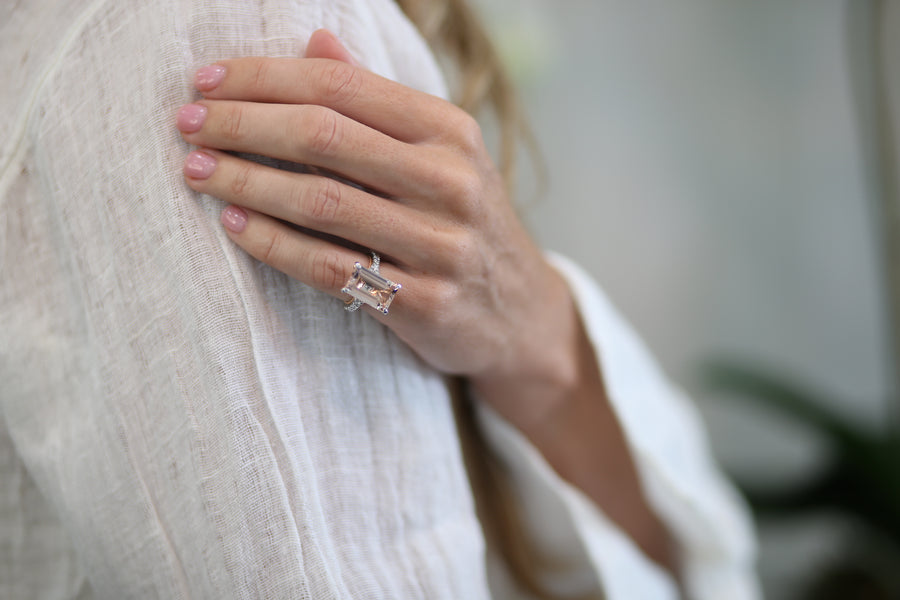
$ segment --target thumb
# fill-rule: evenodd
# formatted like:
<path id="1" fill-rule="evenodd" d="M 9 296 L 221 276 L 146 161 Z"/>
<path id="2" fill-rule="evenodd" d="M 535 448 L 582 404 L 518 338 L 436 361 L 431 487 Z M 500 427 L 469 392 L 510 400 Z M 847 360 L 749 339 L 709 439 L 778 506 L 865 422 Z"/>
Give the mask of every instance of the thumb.
<path id="1" fill-rule="evenodd" d="M 325 29 L 319 29 L 312 34 L 306 48 L 305 54 L 305 58 L 324 58 L 336 60 L 348 63 L 354 66 L 360 66 L 350 53 L 333 33 Z"/>

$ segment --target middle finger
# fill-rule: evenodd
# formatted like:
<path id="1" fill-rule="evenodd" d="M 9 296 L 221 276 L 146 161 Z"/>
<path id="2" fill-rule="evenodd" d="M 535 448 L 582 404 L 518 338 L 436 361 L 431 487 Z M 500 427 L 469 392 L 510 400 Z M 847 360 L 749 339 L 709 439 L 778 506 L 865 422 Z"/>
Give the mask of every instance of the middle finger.
<path id="1" fill-rule="evenodd" d="M 177 123 L 185 140 L 192 144 L 226 150 L 256 154 L 327 169 L 346 178 L 394 197 L 417 197 L 428 192 L 427 187 L 419 182 L 419 178 L 430 166 L 424 149 L 401 142 L 325 107 L 310 105 L 263 104 L 250 102 L 206 100 L 182 107 L 178 115 Z"/>
<path id="2" fill-rule="evenodd" d="M 184 172 L 188 183 L 195 190 L 305 228 L 338 237 L 363 247 L 388 249 L 396 262 L 419 265 L 432 259 L 430 250 L 440 238 L 440 227 L 430 221 L 425 213 L 397 202 L 375 196 L 365 191 L 324 176 L 290 172 L 266 166 L 214 150 L 193 151 L 186 160 Z"/>

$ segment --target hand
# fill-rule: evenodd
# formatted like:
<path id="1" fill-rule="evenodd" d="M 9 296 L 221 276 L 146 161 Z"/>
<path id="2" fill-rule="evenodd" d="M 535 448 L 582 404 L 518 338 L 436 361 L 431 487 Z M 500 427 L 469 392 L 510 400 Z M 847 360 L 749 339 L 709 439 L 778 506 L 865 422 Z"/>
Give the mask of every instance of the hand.
<path id="1" fill-rule="evenodd" d="M 548 264 L 515 215 L 502 180 L 486 150 L 479 127 L 472 117 L 448 102 L 385 79 L 360 68 L 331 33 L 314 33 L 304 59 L 247 58 L 223 61 L 199 71 L 195 82 L 205 99 L 181 109 L 177 122 L 185 140 L 204 149 L 190 153 L 183 172 L 190 187 L 230 202 L 222 218 L 231 239 L 257 259 L 339 299 L 356 262 L 369 263 L 361 248 L 370 248 L 382 255 L 381 274 L 403 285 L 387 316 L 365 307 L 436 369 L 468 378 L 476 395 L 529 437 L 558 472 L 584 490 L 650 554 L 662 563 L 668 538 L 645 502 L 622 434 L 608 404 L 596 360 L 564 282 Z M 358 186 L 319 174 L 300 174 L 263 166 L 222 151 L 245 152 L 312 166 Z M 309 235 L 285 223 L 328 236 Z"/>
<path id="2" fill-rule="evenodd" d="M 182 108 L 177 122 L 185 140 L 205 149 L 189 155 L 184 172 L 190 187 L 232 203 L 222 215 L 231 238 L 252 256 L 309 285 L 340 298 L 355 261 L 368 265 L 364 252 L 300 232 L 283 221 L 378 251 L 382 257 L 381 274 L 402 285 L 387 317 L 368 309 L 435 369 L 486 381 L 534 369 L 559 377 L 568 371 L 553 341 L 567 330 L 554 321 L 572 317 L 566 287 L 524 230 L 508 200 L 504 184 L 490 158 L 475 119 L 448 102 L 390 81 L 351 64 L 348 52 L 328 32 L 316 32 L 307 52 L 334 58 L 273 59 L 251 58 L 223 61 L 198 73 L 197 84 L 205 99 Z M 361 189 L 321 175 L 298 174 L 263 166 L 221 151 L 241 151 L 314 166 L 361 185 Z"/>

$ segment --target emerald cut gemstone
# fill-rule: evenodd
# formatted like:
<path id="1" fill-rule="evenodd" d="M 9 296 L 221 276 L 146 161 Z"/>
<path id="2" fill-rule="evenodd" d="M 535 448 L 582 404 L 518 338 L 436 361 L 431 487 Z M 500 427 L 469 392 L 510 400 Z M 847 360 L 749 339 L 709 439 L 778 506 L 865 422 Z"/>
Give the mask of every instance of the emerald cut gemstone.
<path id="1" fill-rule="evenodd" d="M 402 286 L 383 277 L 377 272 L 362 266 L 358 261 L 354 266 L 354 272 L 341 291 L 354 299 L 373 307 L 384 314 L 388 314 L 388 310 L 397 292 Z"/>

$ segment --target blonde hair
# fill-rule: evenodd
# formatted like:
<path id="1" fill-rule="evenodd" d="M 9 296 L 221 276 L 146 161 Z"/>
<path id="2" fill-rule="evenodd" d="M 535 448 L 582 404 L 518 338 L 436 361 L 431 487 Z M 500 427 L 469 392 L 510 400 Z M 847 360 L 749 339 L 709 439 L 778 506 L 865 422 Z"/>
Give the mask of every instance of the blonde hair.
<path id="1" fill-rule="evenodd" d="M 516 160 L 520 142 L 525 142 L 538 164 L 536 145 L 524 119 L 513 85 L 487 33 L 474 11 L 462 0 L 396 0 L 399 6 L 417 27 L 435 52 L 450 60 L 458 90 L 454 102 L 475 117 L 489 110 L 495 119 L 499 132 L 498 164 L 512 196 L 516 171 Z M 553 571 L 556 565 L 538 550 L 533 540 L 529 538 L 509 481 L 509 475 L 500 462 L 491 452 L 478 426 L 470 400 L 466 398 L 464 381 L 456 381 L 454 409 L 466 466 L 475 497 L 479 517 L 487 540 L 497 549 L 517 583 L 533 597 L 550 600 L 557 597 L 544 588 L 538 577 L 538 573 Z"/>

